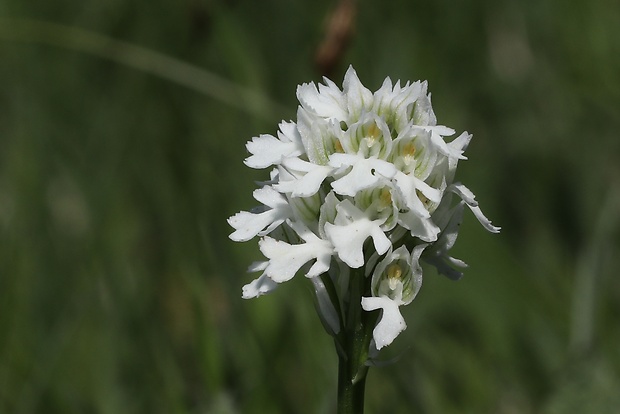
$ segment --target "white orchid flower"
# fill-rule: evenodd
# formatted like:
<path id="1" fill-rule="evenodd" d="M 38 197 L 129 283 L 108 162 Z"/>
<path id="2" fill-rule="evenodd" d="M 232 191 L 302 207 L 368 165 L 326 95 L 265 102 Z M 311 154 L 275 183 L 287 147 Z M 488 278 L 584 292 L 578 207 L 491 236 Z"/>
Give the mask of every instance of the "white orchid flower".
<path id="1" fill-rule="evenodd" d="M 234 231 L 229 237 L 235 241 L 245 241 L 259 236 L 259 247 L 266 260 L 252 264 L 250 272 L 261 272 L 259 277 L 243 287 L 243 298 L 254 298 L 270 292 L 300 272 L 312 280 L 322 322 L 330 334 L 341 339 L 347 316 L 362 314 L 345 310 L 342 306 L 360 306 L 367 311 L 381 310 L 381 316 L 373 331 L 374 344 L 378 350 L 388 345 L 407 327 L 399 309 L 413 300 L 421 286 L 422 270 L 418 261 L 425 260 L 451 279 L 460 279 L 465 262 L 450 256 L 466 205 L 486 230 L 495 234 L 499 229 L 483 214 L 473 192 L 454 180 L 458 162 L 467 159 L 464 153 L 473 135 L 464 132 L 454 138 L 456 130 L 437 123 L 426 81 L 400 84 L 387 77 L 376 93 L 364 87 L 353 68 L 349 66 L 341 88 L 327 78 L 323 84 L 305 83 L 297 87 L 298 106 L 296 120 L 281 123 L 276 135 L 263 134 L 253 138 L 246 146 L 250 154 L 245 161 L 250 168 L 271 168 L 270 179 L 254 192 L 254 198 L 262 205 L 250 211 L 242 211 L 227 219 Z M 361 294 L 369 291 L 371 295 L 362 299 Z"/>
<path id="2" fill-rule="evenodd" d="M 406 247 L 402 246 L 395 251 L 387 254 L 386 258 L 377 265 L 373 274 L 371 284 L 372 297 L 363 297 L 361 304 L 363 309 L 367 311 L 382 309 L 382 316 L 373 331 L 373 339 L 378 350 L 392 343 L 395 338 L 406 328 L 406 324 L 400 312 L 399 307 L 408 304 L 415 298 L 422 284 L 422 269 L 419 263 L 419 258 L 426 245 L 417 245 L 410 254 Z"/>

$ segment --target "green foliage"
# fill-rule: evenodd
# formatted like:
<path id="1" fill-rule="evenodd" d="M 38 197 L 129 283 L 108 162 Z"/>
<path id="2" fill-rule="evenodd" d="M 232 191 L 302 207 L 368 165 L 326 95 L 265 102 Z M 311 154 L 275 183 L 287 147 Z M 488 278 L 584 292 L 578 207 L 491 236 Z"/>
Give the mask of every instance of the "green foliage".
<path id="1" fill-rule="evenodd" d="M 332 2 L 194 0 L 187 2 L 56 1 L 36 2 L 5 0 L 0 7 L 0 413 L 329 413 L 335 408 L 337 357 L 313 310 L 310 284 L 302 277 L 272 295 L 248 302 L 241 299 L 241 286 L 251 280 L 244 267 L 260 257 L 256 244 L 229 242 L 226 217 L 255 205 L 250 194 L 261 174 L 244 167 L 245 141 L 260 133 L 275 133 L 278 121 L 295 116 L 295 85 L 320 78 L 312 61 Z M 405 311 L 408 328 L 383 356 L 397 362 L 370 370 L 366 394 L 368 413 L 530 413 L 615 412 L 620 376 L 620 283 L 612 270 L 619 267 L 620 155 L 620 10 L 609 0 L 498 2 L 442 2 L 359 2 L 355 32 L 333 79 L 338 84 L 349 62 L 365 84 L 376 90 L 385 76 L 407 80 L 428 79 L 440 123 L 475 134 L 459 176 L 477 195 L 489 217 L 504 229 L 499 236 L 488 235 L 467 215 L 455 253 L 470 264 L 464 279 L 454 284 L 427 269 L 421 293 Z M 66 37 L 66 25 L 83 30 Z M 115 41 L 92 40 L 92 34 L 109 37 Z"/>

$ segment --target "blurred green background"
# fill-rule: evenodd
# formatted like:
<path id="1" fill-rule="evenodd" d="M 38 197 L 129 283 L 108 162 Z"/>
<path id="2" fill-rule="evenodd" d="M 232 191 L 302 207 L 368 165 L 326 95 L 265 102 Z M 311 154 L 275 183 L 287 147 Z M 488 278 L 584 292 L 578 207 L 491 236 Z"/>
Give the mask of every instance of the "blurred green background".
<path id="1" fill-rule="evenodd" d="M 428 81 L 439 123 L 475 134 L 457 177 L 475 192 L 487 216 L 503 228 L 501 235 L 486 234 L 471 214 L 467 215 L 454 254 L 470 264 L 463 281 L 451 282 L 427 268 L 421 294 L 404 312 L 409 327 L 382 356 L 397 359 L 394 364 L 371 369 L 366 396 L 368 413 L 619 413 L 620 405 L 620 288 L 619 269 L 620 153 L 620 5 L 614 0 L 536 1 L 359 1 L 355 10 L 341 6 L 354 25 L 341 27 L 351 37 L 347 48 L 325 39 L 337 1 L 242 0 L 126 1 L 4 0 L 0 2 L 0 413 L 331 413 L 335 407 L 337 358 L 313 310 L 311 285 L 301 276 L 260 300 L 242 301 L 240 288 L 255 276 L 244 273 L 247 265 L 261 257 L 255 242 L 234 244 L 225 218 L 256 205 L 250 193 L 268 173 L 244 167 L 245 142 L 259 133 L 275 133 L 278 121 L 295 117 L 297 83 L 320 80 L 327 71 L 339 86 L 348 64 L 353 64 L 365 86 L 376 91 L 384 78 Z M 316 65 L 317 50 L 325 43 L 335 47 L 333 56 Z"/>

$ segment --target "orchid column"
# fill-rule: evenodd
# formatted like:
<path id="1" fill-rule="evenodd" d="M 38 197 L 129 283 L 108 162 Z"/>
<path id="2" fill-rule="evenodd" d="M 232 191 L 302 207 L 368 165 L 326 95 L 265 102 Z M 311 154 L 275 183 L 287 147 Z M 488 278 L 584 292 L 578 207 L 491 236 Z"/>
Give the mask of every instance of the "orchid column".
<path id="1" fill-rule="evenodd" d="M 463 274 L 458 270 L 467 264 L 448 255 L 455 242 L 466 205 L 485 228 L 494 234 L 500 231 L 482 213 L 472 192 L 454 179 L 458 161 L 466 158 L 463 153 L 472 136 L 464 133 L 448 141 L 454 130 L 437 124 L 426 82 L 392 84 L 389 77 L 374 94 L 362 85 L 353 68 L 348 67 L 341 90 L 328 78 L 324 84 L 302 84 L 296 89 L 299 103 L 296 122 L 281 122 L 277 136 L 261 135 L 248 142 L 247 148 L 251 155 L 244 161 L 250 168 L 271 168 L 270 178 L 254 191 L 254 198 L 262 204 L 248 212 L 243 211 L 231 217 L 228 222 L 235 230 L 229 237 L 235 241 L 246 241 L 258 236 L 260 249 L 267 260 L 251 264 L 249 270 L 261 275 L 243 288 L 243 298 L 253 298 L 269 292 L 301 272 L 314 284 L 318 314 L 325 328 L 334 338 L 339 357 L 338 413 L 363 413 L 364 385 L 370 357 L 392 342 L 407 327 L 398 307 L 412 303 L 422 284 L 422 260 L 436 267 L 439 272 L 457 281 Z"/>

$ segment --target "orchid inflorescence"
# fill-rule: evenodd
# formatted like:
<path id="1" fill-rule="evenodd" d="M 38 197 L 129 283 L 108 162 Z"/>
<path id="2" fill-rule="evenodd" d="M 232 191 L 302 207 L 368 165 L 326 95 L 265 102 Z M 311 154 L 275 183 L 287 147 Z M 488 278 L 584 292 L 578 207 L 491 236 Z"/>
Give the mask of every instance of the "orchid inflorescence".
<path id="1" fill-rule="evenodd" d="M 229 237 L 235 241 L 246 241 L 258 236 L 260 250 L 267 260 L 251 264 L 249 271 L 262 274 L 243 288 L 243 298 L 253 298 L 269 292 L 301 272 L 313 282 L 320 316 L 328 332 L 335 336 L 343 329 L 345 309 L 352 277 L 364 277 L 366 282 L 360 306 L 366 311 L 383 310 L 372 334 L 374 347 L 378 350 L 391 343 L 407 327 L 398 307 L 412 303 L 422 284 L 421 260 L 435 266 L 439 272 L 455 280 L 463 275 L 458 269 L 467 266 L 464 262 L 450 256 L 449 251 L 455 243 L 466 205 L 486 230 L 495 233 L 500 231 L 482 213 L 472 191 L 454 180 L 458 160 L 467 159 L 463 154 L 472 136 L 465 132 L 448 142 L 444 138 L 454 135 L 455 130 L 437 124 L 426 82 L 408 82 L 403 86 L 386 78 L 380 89 L 373 93 L 361 84 L 354 69 L 349 66 L 341 90 L 327 78 L 318 87 L 312 82 L 297 87 L 298 109 L 296 122 L 281 122 L 277 136 L 263 134 L 246 143 L 251 155 L 244 161 L 247 166 L 257 169 L 271 168 L 270 180 L 262 183 L 253 195 L 262 204 L 249 212 L 241 211 L 228 219 L 235 231 Z"/>

